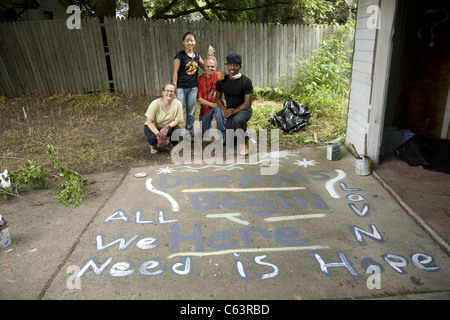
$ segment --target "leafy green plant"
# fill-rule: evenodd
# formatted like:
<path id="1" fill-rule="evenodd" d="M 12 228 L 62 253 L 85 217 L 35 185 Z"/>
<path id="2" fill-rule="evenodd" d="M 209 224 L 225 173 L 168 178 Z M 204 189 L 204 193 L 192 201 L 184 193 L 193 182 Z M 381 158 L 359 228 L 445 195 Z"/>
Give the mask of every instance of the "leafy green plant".
<path id="1" fill-rule="evenodd" d="M 336 132 L 336 130 L 345 130 L 346 122 L 346 116 L 349 90 L 351 81 L 351 60 L 352 50 L 346 49 L 345 43 L 353 32 L 354 24 L 350 21 L 344 26 L 338 27 L 338 32 L 322 42 L 320 47 L 306 56 L 301 56 L 295 67 L 295 73 L 293 78 L 280 77 L 278 86 L 274 90 L 278 96 L 285 98 L 283 99 L 291 98 L 302 104 L 307 106 L 312 113 L 311 121 L 315 121 L 320 118 L 327 118 L 333 125 L 330 131 L 327 135 L 341 135 L 343 131 Z"/>
<path id="2" fill-rule="evenodd" d="M 57 173 L 49 172 L 41 166 L 31 161 L 24 162 L 22 169 L 8 172 L 7 176 L 1 173 L 1 180 L 9 183 L 8 187 L 0 187 L 0 202 L 4 201 L 13 196 L 21 197 L 20 192 L 25 189 L 44 188 L 49 188 L 51 183 L 46 176 L 52 177 L 58 191 L 51 192 L 57 195 L 56 200 L 63 203 L 66 206 L 73 203 L 74 207 L 78 207 L 84 198 L 83 191 L 83 187 L 88 183 L 88 179 L 83 179 L 81 175 L 69 169 L 67 164 L 60 164 L 58 157 L 58 152 L 52 135 L 48 135 L 50 142 L 47 146 L 47 152 L 50 163 L 52 167 Z"/>
<path id="3" fill-rule="evenodd" d="M 268 97 L 272 99 L 271 103 L 256 101 L 253 106 L 253 114 L 249 124 L 257 130 L 276 128 L 269 121 L 275 113 L 281 110 L 283 106 L 282 101 L 293 99 L 299 103 L 307 106 L 312 114 L 309 125 L 305 129 L 291 134 L 287 134 L 281 131 L 279 137 L 281 143 L 297 145 L 303 143 L 317 143 L 344 137 L 346 125 L 346 117 L 351 74 L 351 58 L 352 50 L 347 50 L 345 43 L 352 40 L 350 36 L 353 32 L 354 26 L 351 20 L 347 25 L 337 28 L 338 32 L 323 41 L 321 47 L 306 56 L 302 56 L 295 65 L 295 72 L 292 78 L 281 76 L 278 80 L 278 84 L 272 90 L 256 88 L 256 98 L 264 99 Z"/>
<path id="4" fill-rule="evenodd" d="M 24 189 L 32 190 L 37 187 L 40 188 L 45 188 L 49 187 L 50 183 L 45 177 L 47 171 L 42 167 L 31 161 L 28 161 L 23 164 L 23 169 L 8 172 L 8 175 L 1 174 L 2 181 L 9 181 L 10 187 L 0 188 L 0 202 L 5 201 L 9 199 L 13 196 L 20 197 L 20 191 Z"/>
<path id="5" fill-rule="evenodd" d="M 269 98 L 272 92 L 272 90 L 270 87 L 266 87 L 262 88 L 255 86 L 253 89 L 254 92 L 253 93 L 255 98 L 258 98 L 265 99 Z"/>
<path id="6" fill-rule="evenodd" d="M 341 99 L 347 96 L 350 82 L 351 65 L 349 61 L 351 50 L 345 50 L 343 42 L 336 35 L 328 39 L 323 41 L 322 46 L 311 54 L 299 60 L 296 68 L 296 72 L 291 92 L 296 96 L 308 99 L 318 92 L 322 94 L 326 91 L 331 97 Z"/>
<path id="7" fill-rule="evenodd" d="M 56 198 L 58 202 L 62 202 L 66 206 L 72 203 L 76 208 L 84 198 L 83 191 L 83 187 L 88 183 L 88 179 L 83 179 L 81 175 L 76 172 L 69 170 L 67 165 L 65 164 L 60 165 L 58 157 L 58 152 L 55 146 L 55 142 L 52 135 L 48 136 L 50 142 L 47 146 L 47 153 L 51 164 L 53 168 L 59 170 L 59 174 L 54 176 L 54 181 L 57 185 L 58 190 L 52 193 L 57 194 Z"/>

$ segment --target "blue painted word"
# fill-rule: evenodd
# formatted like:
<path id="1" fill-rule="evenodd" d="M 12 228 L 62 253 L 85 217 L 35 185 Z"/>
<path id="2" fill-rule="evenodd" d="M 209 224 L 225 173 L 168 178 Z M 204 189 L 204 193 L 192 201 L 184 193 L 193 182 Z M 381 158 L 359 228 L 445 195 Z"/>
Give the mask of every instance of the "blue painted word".
<path id="1" fill-rule="evenodd" d="M 192 188 L 196 185 L 196 181 L 205 181 L 216 187 L 227 186 L 237 183 L 244 187 L 248 187 L 253 183 L 259 182 L 259 184 L 272 184 L 272 181 L 253 175 L 245 173 L 241 175 L 240 181 L 234 181 L 233 177 L 229 175 L 220 175 L 211 177 L 200 175 L 187 176 L 186 181 L 186 185 L 188 188 Z M 160 188 L 173 188 L 179 186 L 183 183 L 183 178 L 179 177 L 180 176 L 166 174 L 160 176 Z M 273 183 L 280 186 L 282 183 L 282 179 L 295 180 L 299 180 L 305 183 L 309 183 L 308 179 L 297 171 L 289 175 L 278 173 L 272 176 Z M 328 171 L 310 171 L 309 173 L 312 177 L 311 179 L 315 181 L 325 181 L 329 179 Z"/>
<path id="2" fill-rule="evenodd" d="M 244 210 L 246 206 L 250 207 L 261 208 L 261 210 L 250 209 L 250 213 L 261 216 L 268 216 L 274 213 L 275 211 L 273 204 L 266 198 L 261 196 L 249 198 L 244 204 L 240 199 L 230 197 L 223 200 L 219 203 L 213 194 L 207 193 L 196 193 L 191 196 L 191 201 L 195 209 L 204 211 L 215 209 L 220 207 L 231 210 Z M 320 195 L 312 193 L 312 196 L 316 202 L 309 201 L 299 197 L 293 197 L 292 199 L 295 203 L 298 210 L 305 210 L 308 204 L 322 210 L 327 210 L 330 208 Z M 290 207 L 285 198 L 277 195 L 276 198 L 284 209 L 289 209 Z"/>

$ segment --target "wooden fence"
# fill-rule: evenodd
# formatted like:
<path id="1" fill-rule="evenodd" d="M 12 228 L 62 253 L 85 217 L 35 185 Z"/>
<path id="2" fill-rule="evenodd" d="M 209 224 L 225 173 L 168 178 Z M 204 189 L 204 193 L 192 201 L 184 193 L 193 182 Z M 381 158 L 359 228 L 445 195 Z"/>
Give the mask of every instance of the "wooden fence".
<path id="1" fill-rule="evenodd" d="M 103 26 L 97 19 L 89 18 L 81 20 L 81 29 L 67 29 L 65 20 L 10 23 L 0 24 L 0 95 L 12 97 L 24 95 L 49 95 L 63 93 L 82 93 L 112 89 L 117 92 L 159 96 L 163 82 L 171 81 L 173 69 L 173 59 L 178 51 L 183 50 L 182 37 L 187 30 L 196 34 L 196 51 L 205 59 L 210 43 L 215 49 L 218 62 L 218 70 L 225 70 L 225 59 L 228 54 L 233 52 L 241 54 L 243 61 L 242 73 L 250 77 L 254 85 L 260 87 L 272 87 L 276 85 L 279 77 L 283 75 L 290 77 L 294 75 L 294 66 L 300 56 L 304 56 L 319 47 L 320 42 L 328 35 L 337 32 L 334 27 L 322 26 L 287 25 L 217 22 L 160 21 L 148 21 L 133 19 L 105 19 Z"/>
<path id="2" fill-rule="evenodd" d="M 27 95 L 42 95 L 47 96 L 59 93 L 81 93 L 93 91 L 99 91 L 109 88 L 107 69 L 99 21 L 92 19 L 83 20 L 83 28 L 79 30 L 69 30 L 66 26 L 65 20 L 30 22 L 6 23 L 0 24 L 0 94 L 12 97 Z"/>

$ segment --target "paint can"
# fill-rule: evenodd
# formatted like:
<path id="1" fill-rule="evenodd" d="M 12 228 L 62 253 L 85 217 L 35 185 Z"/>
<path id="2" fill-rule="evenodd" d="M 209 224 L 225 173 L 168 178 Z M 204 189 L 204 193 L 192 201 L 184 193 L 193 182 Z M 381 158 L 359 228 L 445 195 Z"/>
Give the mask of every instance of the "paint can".
<path id="1" fill-rule="evenodd" d="M 4 229 L 0 229 L 0 250 L 10 245 L 10 236 L 8 228 L 2 228 Z"/>
<path id="2" fill-rule="evenodd" d="M 355 158 L 355 170 L 356 174 L 362 176 L 366 176 L 371 174 L 370 162 L 370 158 L 366 156 L 362 155 L 361 154 L 360 158 Z"/>
<path id="3" fill-rule="evenodd" d="M 340 156 L 340 143 L 338 142 L 327 143 L 327 159 L 335 161 L 335 160 L 339 160 Z"/>

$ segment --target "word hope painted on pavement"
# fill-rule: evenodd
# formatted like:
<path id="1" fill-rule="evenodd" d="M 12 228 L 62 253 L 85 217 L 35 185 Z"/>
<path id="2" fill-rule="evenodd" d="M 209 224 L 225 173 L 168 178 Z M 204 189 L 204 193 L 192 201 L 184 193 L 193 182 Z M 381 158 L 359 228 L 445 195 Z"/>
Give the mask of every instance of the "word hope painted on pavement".
<path id="1" fill-rule="evenodd" d="M 351 185 L 346 181 L 347 173 L 341 170 L 310 170 L 319 163 L 314 160 L 291 160 L 299 155 L 281 151 L 277 156 L 284 161 L 292 161 L 296 170 L 267 176 L 253 175 L 249 169 L 259 163 L 243 163 L 227 165 L 177 166 L 158 169 L 147 178 L 139 180 L 148 195 L 147 207 L 118 209 L 105 215 L 103 226 L 108 226 L 120 224 L 123 230 L 139 226 L 165 227 L 170 233 L 167 243 L 163 243 L 157 234 L 144 235 L 142 231 L 130 237 L 120 234 L 113 238 L 100 233 L 95 236 L 95 251 L 107 252 L 110 256 L 100 261 L 95 257 L 89 257 L 75 277 L 80 279 L 89 273 L 99 276 L 107 274 L 113 277 L 145 276 L 150 277 L 162 276 L 166 273 L 189 277 L 196 275 L 195 266 L 204 262 L 200 257 L 227 256 L 237 278 L 243 280 L 267 281 L 276 279 L 283 271 L 280 256 L 299 254 L 299 259 L 313 259 L 316 271 L 332 278 L 334 270 L 344 270 L 355 280 L 361 280 L 366 273 L 383 273 L 386 268 L 391 268 L 398 274 L 407 274 L 407 267 L 413 267 L 425 272 L 435 272 L 441 270 L 432 255 L 418 251 L 406 256 L 387 251 L 375 257 L 366 257 L 359 261 L 353 261 L 345 251 L 350 249 L 335 248 L 320 242 L 324 240 L 305 229 L 303 221 L 321 225 L 324 219 L 334 215 L 350 215 L 359 224 L 349 224 L 345 230 L 340 230 L 346 237 L 346 241 L 358 247 L 368 247 L 376 244 L 384 246 L 389 243 L 378 225 L 365 223 L 373 208 L 364 194 L 364 189 L 359 186 Z M 154 257 L 144 261 L 116 260 L 113 252 L 124 251 L 132 247 L 147 252 L 151 251 Z M 345 212 L 336 212 L 331 205 L 338 202 L 347 204 Z M 244 262 L 243 255 L 252 255 L 252 264 Z M 228 174 L 237 169 L 239 173 Z M 214 227 L 212 232 L 206 226 Z M 186 215 L 190 218 L 186 224 Z M 318 187 L 321 192 L 314 192 Z"/>

